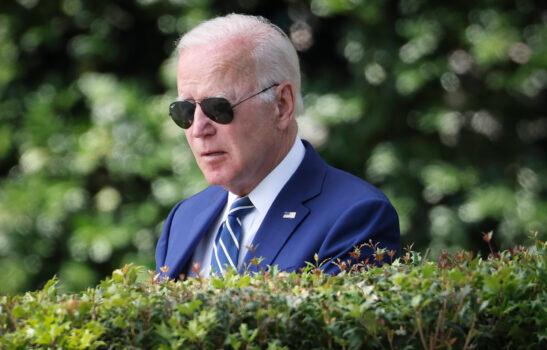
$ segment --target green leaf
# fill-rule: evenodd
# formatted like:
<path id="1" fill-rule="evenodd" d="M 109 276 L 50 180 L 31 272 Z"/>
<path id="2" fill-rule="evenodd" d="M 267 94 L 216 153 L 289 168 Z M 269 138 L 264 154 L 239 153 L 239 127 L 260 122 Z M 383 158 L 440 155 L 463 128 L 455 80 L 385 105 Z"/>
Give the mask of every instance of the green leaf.
<path id="1" fill-rule="evenodd" d="M 421 305 L 423 297 L 421 297 L 423 296 L 419 294 L 414 296 L 413 295 L 411 302 L 411 306 L 415 308 L 419 307 Z"/>
<path id="2" fill-rule="evenodd" d="M 212 277 L 211 279 L 211 283 L 214 288 L 217 289 L 223 289 L 225 286 L 225 280 L 222 278 L 216 277 Z"/>

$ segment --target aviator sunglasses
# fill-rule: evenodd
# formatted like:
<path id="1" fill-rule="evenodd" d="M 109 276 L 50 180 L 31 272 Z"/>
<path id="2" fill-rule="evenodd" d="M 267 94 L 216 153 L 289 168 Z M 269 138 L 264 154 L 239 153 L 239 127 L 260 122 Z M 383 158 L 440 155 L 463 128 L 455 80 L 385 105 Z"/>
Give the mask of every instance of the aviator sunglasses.
<path id="1" fill-rule="evenodd" d="M 180 127 L 187 130 L 193 123 L 196 104 L 199 104 L 202 110 L 207 117 L 217 123 L 222 124 L 228 124 L 234 119 L 233 111 L 236 106 L 280 84 L 275 83 L 244 99 L 232 105 L 228 100 L 222 97 L 210 97 L 200 100 L 202 101 L 188 100 L 176 101 L 170 104 L 169 109 L 169 113 L 174 122 Z"/>

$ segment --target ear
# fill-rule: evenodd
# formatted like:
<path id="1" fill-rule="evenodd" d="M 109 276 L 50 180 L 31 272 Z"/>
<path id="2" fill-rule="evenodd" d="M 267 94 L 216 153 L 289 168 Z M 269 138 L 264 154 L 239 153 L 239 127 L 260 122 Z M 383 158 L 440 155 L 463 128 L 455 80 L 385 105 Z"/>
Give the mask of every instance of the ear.
<path id="1" fill-rule="evenodd" d="M 284 80 L 276 89 L 276 122 L 278 129 L 283 130 L 287 129 L 291 124 L 295 117 L 295 108 L 296 100 L 295 89 L 292 83 Z"/>

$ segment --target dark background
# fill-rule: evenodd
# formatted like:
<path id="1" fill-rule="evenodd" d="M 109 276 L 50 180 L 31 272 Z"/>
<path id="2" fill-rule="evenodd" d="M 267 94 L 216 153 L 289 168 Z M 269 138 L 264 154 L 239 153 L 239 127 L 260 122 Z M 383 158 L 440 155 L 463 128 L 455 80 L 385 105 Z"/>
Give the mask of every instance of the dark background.
<path id="1" fill-rule="evenodd" d="M 178 36 L 203 20 L 226 13 L 239 12 L 266 16 L 290 35 L 301 56 L 306 114 L 300 117 L 301 136 L 313 142 L 329 163 L 366 179 L 388 193 L 400 216 L 403 243 L 436 256 L 441 249 L 467 249 L 483 254 L 488 252 L 481 233 L 494 230 L 493 246 L 500 248 L 527 243 L 530 232 L 544 233 L 547 220 L 547 156 L 547 12 L 542 1 L 483 0 L 448 2 L 417 0 L 212 1 L 201 0 L 79 1 L 8 0 L 0 2 L 0 293 L 12 293 L 35 289 L 56 274 L 67 290 L 78 290 L 93 285 L 124 263 L 132 262 L 153 268 L 154 247 L 163 220 L 174 203 L 206 186 L 184 140 L 183 133 L 168 119 L 167 106 L 176 96 L 172 54 Z"/>

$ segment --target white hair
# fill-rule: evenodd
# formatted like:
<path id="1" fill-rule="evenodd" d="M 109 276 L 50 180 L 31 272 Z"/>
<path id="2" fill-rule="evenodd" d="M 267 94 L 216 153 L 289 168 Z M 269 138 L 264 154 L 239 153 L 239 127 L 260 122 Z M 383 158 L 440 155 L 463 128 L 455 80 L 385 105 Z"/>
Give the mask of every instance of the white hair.
<path id="1" fill-rule="evenodd" d="M 230 14 L 225 16 L 211 19 L 200 24 L 182 36 L 179 41 L 176 48 L 178 56 L 185 49 L 200 45 L 225 42 L 233 38 L 241 37 L 249 40 L 252 45 L 249 55 L 254 61 L 256 69 L 257 88 L 264 88 L 272 84 L 286 80 L 291 82 L 295 87 L 296 107 L 296 115 L 303 114 L 303 105 L 301 91 L 301 79 L 299 61 L 296 51 L 291 41 L 283 31 L 264 17 L 238 14 Z M 260 98 L 271 100 L 273 98 L 273 94 L 263 93 Z"/>

